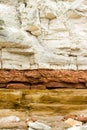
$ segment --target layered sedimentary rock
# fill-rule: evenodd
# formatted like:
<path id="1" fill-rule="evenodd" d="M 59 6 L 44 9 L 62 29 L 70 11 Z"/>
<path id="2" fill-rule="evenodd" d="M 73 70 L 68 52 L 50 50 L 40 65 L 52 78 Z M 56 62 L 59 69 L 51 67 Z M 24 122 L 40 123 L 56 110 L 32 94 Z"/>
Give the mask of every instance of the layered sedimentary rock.
<path id="1" fill-rule="evenodd" d="M 87 71 L 87 13 L 87 0 L 14 0 L 16 1 L 10 0 L 0 0 L 0 70 L 0 88 L 27 88 L 31 89 L 33 88 L 37 89 L 42 89 L 49 88 L 47 89 L 56 88 L 86 88 L 87 86 L 86 69 Z"/>
<path id="2" fill-rule="evenodd" d="M 87 71 L 82 71 L 66 70 L 48 70 L 38 69 L 36 70 L 20 70 L 22 71 L 18 70 L 0 70 L 0 88 L 15 89 L 49 89 L 66 88 L 78 88 L 76 89 L 81 88 L 79 89 L 84 88 L 84 89 L 87 88 Z"/>
<path id="3" fill-rule="evenodd" d="M 86 45 L 87 41 L 87 1 L 85 0 L 71 0 L 73 1 L 65 0 L 32 0 L 14 0 L 16 1 L 10 0 L 0 0 L 0 68 L 3 69 L 36 69 L 40 68 L 53 69 L 64 69 L 83 70 L 87 69 L 87 49 Z"/>

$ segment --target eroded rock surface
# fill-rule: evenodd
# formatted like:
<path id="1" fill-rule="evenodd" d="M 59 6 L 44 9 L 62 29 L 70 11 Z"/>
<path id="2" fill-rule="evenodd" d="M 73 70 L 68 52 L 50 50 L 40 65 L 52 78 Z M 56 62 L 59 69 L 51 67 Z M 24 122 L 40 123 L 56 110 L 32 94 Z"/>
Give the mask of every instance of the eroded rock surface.
<path id="1" fill-rule="evenodd" d="M 25 89 L 23 88 L 30 89 L 49 89 L 66 88 L 87 88 L 87 71 L 83 71 L 67 70 L 48 70 L 42 69 L 38 69 L 36 70 L 0 70 L 0 88 L 17 89 Z"/>
<path id="2" fill-rule="evenodd" d="M 14 0 L 16 1 L 10 0 L 0 0 L 0 68 L 3 69 L 36 69 L 41 68 L 60 69 L 64 69 L 83 70 L 87 69 L 87 49 L 86 45 L 87 41 L 87 1 L 85 0 L 71 0 L 73 1 L 65 0 L 66 1 L 58 0 Z"/>

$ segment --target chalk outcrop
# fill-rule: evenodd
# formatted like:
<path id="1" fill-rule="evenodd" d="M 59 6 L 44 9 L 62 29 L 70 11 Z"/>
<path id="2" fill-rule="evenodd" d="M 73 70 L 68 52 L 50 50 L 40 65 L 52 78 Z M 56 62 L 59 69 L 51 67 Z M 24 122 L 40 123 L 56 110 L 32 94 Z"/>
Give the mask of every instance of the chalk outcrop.
<path id="1" fill-rule="evenodd" d="M 87 1 L 85 0 L 64 1 L 60 0 L 61 1 L 55 0 L 14 0 L 16 1 L 8 0 L 1 0 L 0 3 L 0 68 L 3 69 L 17 69 L 21 70 L 26 69 L 37 69 L 41 68 L 52 69 L 64 69 L 83 70 L 87 69 L 87 36 Z"/>

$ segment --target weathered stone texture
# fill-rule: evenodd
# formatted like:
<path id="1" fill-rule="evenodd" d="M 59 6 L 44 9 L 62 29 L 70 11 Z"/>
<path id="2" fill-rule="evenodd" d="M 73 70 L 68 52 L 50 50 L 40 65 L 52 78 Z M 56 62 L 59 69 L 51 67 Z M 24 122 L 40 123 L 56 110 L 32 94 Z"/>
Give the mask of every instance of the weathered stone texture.
<path id="1" fill-rule="evenodd" d="M 82 70 L 86 70 L 87 68 L 87 44 L 87 1 L 85 0 L 63 0 L 65 1 L 59 0 L 14 0 L 16 1 L 10 0 L 0 0 L 0 68 L 3 69 L 17 69 L 21 70 L 26 69 L 37 69 L 41 68 L 48 69 L 63 69 Z"/>
<path id="2" fill-rule="evenodd" d="M 52 70 L 39 69 L 35 70 L 20 70 L 22 71 L 18 70 L 0 70 L 0 88 L 15 89 L 49 89 L 66 88 L 85 88 L 83 89 L 87 88 L 87 71 L 82 71 L 66 70 Z"/>

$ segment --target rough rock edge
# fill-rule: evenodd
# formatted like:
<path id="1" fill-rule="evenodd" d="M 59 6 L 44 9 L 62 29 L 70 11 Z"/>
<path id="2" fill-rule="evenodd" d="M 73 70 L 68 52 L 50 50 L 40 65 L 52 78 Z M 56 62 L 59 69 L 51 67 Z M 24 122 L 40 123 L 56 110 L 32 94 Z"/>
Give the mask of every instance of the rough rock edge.
<path id="1" fill-rule="evenodd" d="M 37 69 L 35 70 L 0 70 L 0 88 L 15 89 L 50 89 L 67 88 L 71 88 L 86 89 L 87 87 L 87 72 L 85 69 L 84 71 L 82 70 L 74 71 L 76 70 L 59 70 L 43 69 Z"/>

